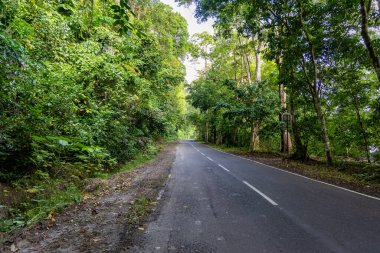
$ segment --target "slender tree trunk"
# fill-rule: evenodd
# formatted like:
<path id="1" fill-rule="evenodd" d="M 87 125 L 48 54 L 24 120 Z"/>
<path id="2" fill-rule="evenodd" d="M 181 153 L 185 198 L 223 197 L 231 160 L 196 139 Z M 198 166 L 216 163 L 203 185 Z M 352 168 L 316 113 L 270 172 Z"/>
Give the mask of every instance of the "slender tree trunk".
<path id="1" fill-rule="evenodd" d="M 293 113 L 292 115 L 292 123 L 291 125 L 293 134 L 295 150 L 293 156 L 296 159 L 301 159 L 299 160 L 306 161 L 307 159 L 307 141 L 304 145 L 302 142 L 301 136 L 300 135 L 296 117 Z"/>
<path id="2" fill-rule="evenodd" d="M 292 138 L 290 134 L 291 125 L 293 121 L 292 118 L 295 116 L 291 114 L 289 114 L 289 118 L 287 122 L 285 122 L 286 126 L 281 130 L 281 152 L 290 154 L 290 153 L 292 150 Z M 280 113 L 280 119 L 282 122 L 282 116 Z"/>
<path id="3" fill-rule="evenodd" d="M 209 141 L 209 126 L 208 117 L 206 116 L 205 131 L 205 143 L 208 143 Z M 206 110 L 206 115 L 208 115 L 208 110 Z"/>
<path id="4" fill-rule="evenodd" d="M 373 66 L 379 82 L 380 82 L 380 60 L 378 56 L 377 55 L 370 36 L 369 33 L 369 21 L 368 21 L 370 13 L 371 5 L 372 1 L 370 0 L 368 2 L 364 0 L 360 0 L 360 10 L 362 19 L 361 24 L 361 35 L 363 39 Z M 380 0 L 378 0 L 379 9 L 380 7 Z"/>
<path id="5" fill-rule="evenodd" d="M 237 126 L 234 126 L 233 134 L 232 139 L 232 145 L 235 146 L 236 146 L 237 142 L 236 143 L 237 138 L 238 128 Z"/>
<path id="6" fill-rule="evenodd" d="M 281 135 L 280 152 L 289 153 L 290 150 L 292 150 L 292 138 L 288 130 L 282 127 L 281 131 Z M 281 111 L 279 115 L 279 121 L 282 122 L 283 120 L 283 114 L 287 112 L 287 95 L 284 84 L 280 82 L 278 91 L 281 107 Z M 284 71 L 282 69 L 281 55 L 279 53 L 276 58 L 276 64 L 280 74 L 280 76 L 285 75 L 280 72 Z M 290 123 L 293 123 L 294 117 L 294 112 L 292 113 L 291 111 L 291 116 L 292 122 Z M 297 151 L 297 145 L 296 147 L 296 153 Z"/>
<path id="7" fill-rule="evenodd" d="M 260 142 L 259 133 L 260 129 L 261 121 L 255 120 L 253 120 L 251 130 L 251 142 L 250 146 L 252 151 L 256 151 L 260 149 Z M 255 50 L 255 58 L 256 62 L 255 73 L 255 81 L 257 82 L 261 81 L 261 58 L 260 56 L 261 52 L 262 42 L 258 40 L 257 42 L 257 46 Z"/>
<path id="8" fill-rule="evenodd" d="M 289 153 L 292 149 L 292 139 L 288 130 L 288 129 L 282 129 L 281 132 L 281 152 Z M 279 96 L 281 104 L 281 112 L 279 115 L 279 121 L 283 122 L 283 118 L 282 115 L 287 111 L 286 100 L 286 93 L 285 88 L 283 84 L 279 84 Z M 290 113 L 291 117 L 293 117 L 292 113 L 291 115 Z"/>
<path id="9" fill-rule="evenodd" d="M 318 117 L 320 121 L 321 127 L 324 143 L 325 152 L 327 161 L 327 163 L 329 166 L 333 165 L 331 152 L 330 143 L 325 117 L 322 111 L 320 100 L 318 95 L 313 98 L 314 102 L 314 106 Z"/>
<path id="10" fill-rule="evenodd" d="M 250 68 L 248 60 L 248 57 L 246 52 L 243 47 L 243 44 L 241 40 L 240 36 L 238 37 L 240 48 L 241 46 L 242 62 L 242 67 L 244 67 L 246 71 L 246 75 L 248 80 L 248 83 L 252 83 L 252 80 Z"/>
<path id="11" fill-rule="evenodd" d="M 247 74 L 249 76 L 249 80 L 251 80 L 250 84 L 252 81 L 252 74 L 251 70 L 249 57 L 248 53 L 245 54 L 246 58 L 246 62 Z"/>
<path id="12" fill-rule="evenodd" d="M 251 151 L 255 151 L 259 150 L 260 146 L 259 137 L 260 123 L 262 122 L 255 120 L 254 120 L 252 124 L 251 131 L 251 143 L 250 147 Z"/>
<path id="13" fill-rule="evenodd" d="M 234 58 L 234 76 L 236 83 L 237 81 L 237 67 L 238 65 L 236 60 L 236 56 L 237 55 L 233 54 Z"/>
<path id="14" fill-rule="evenodd" d="M 249 56 L 249 52 L 248 54 L 247 50 L 243 50 L 245 51 L 246 63 L 247 75 L 249 76 L 249 80 L 251 80 L 250 83 L 252 82 L 252 73 L 250 63 Z"/>
<path id="15" fill-rule="evenodd" d="M 320 82 L 319 78 L 318 73 L 316 54 L 315 48 L 310 34 L 305 26 L 303 18 L 302 8 L 301 6 L 300 13 L 300 20 L 303 32 L 308 42 L 311 56 L 311 62 L 313 67 L 311 71 L 312 77 L 310 78 L 306 69 L 306 66 L 304 58 L 302 58 L 302 68 L 308 84 L 309 90 L 311 94 L 313 101 L 314 107 L 320 122 L 323 139 L 327 163 L 330 167 L 333 165 L 331 152 L 330 143 L 326 121 L 322 108 L 320 100 Z"/>
<path id="16" fill-rule="evenodd" d="M 278 116 L 279 116 L 279 121 L 281 124 L 282 120 L 282 115 L 286 110 L 286 94 L 284 88 L 284 84 L 280 82 L 278 84 L 278 93 L 281 107 L 281 111 Z M 280 148 L 280 152 L 285 152 L 285 137 L 284 132 L 285 134 L 284 128 L 281 128 L 281 133 Z M 276 62 L 277 68 L 279 72 L 279 79 L 281 79 L 281 75 L 282 70 L 281 63 L 281 56 L 280 54 L 276 56 Z"/>
<path id="17" fill-rule="evenodd" d="M 294 138 L 295 150 L 293 156 L 294 158 L 299 159 L 305 161 L 307 158 L 307 141 L 304 145 L 300 136 L 299 131 L 298 125 L 296 121 L 295 108 L 294 100 L 292 95 L 290 95 L 289 100 L 289 106 L 290 114 L 292 115 L 291 120 L 292 121 L 291 125 L 293 137 Z"/>
<path id="18" fill-rule="evenodd" d="M 255 61 L 256 65 L 255 72 L 255 80 L 257 81 L 261 81 L 261 65 L 262 63 L 261 58 L 261 54 L 262 42 L 260 41 L 256 42 L 258 43 L 257 48 L 255 50 Z"/>
<path id="19" fill-rule="evenodd" d="M 353 99 L 353 102 L 355 109 L 357 117 L 360 127 L 364 141 L 365 146 L 365 150 L 367 158 L 368 163 L 371 163 L 369 149 L 367 134 L 365 129 L 363 121 L 362 121 L 358 105 L 357 96 L 355 95 Z"/>

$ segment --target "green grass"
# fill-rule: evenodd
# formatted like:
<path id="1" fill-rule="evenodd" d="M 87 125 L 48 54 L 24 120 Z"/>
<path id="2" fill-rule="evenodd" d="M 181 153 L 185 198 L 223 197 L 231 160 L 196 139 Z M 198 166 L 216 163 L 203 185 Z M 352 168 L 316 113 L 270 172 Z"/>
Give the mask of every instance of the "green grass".
<path id="1" fill-rule="evenodd" d="M 153 155 L 149 155 L 141 154 L 137 155 L 136 158 L 129 162 L 123 166 L 121 167 L 120 171 L 123 172 L 128 171 L 142 164 L 147 163 L 155 159 L 157 155 L 157 153 Z"/>
<path id="2" fill-rule="evenodd" d="M 134 200 L 130 205 L 127 219 L 129 224 L 134 225 L 138 225 L 145 216 L 150 212 L 152 203 L 152 199 L 144 196 L 140 196 L 140 197 Z"/>
<path id="3" fill-rule="evenodd" d="M 28 226 L 46 218 L 52 213 L 61 211 L 66 206 L 82 200 L 83 196 L 83 188 L 82 181 L 77 177 L 55 178 L 51 178 L 48 174 L 38 171 L 33 175 L 19 180 L 13 183 L 13 187 L 7 187 L 7 195 L 18 194 L 19 196 L 14 199 L 6 198 L 0 198 L 0 207 L 5 209 L 11 214 L 0 220 L 0 232 L 9 232 L 17 228 Z M 160 150 L 166 143 L 162 143 L 155 146 L 151 146 L 143 153 L 138 154 L 135 158 L 116 169 L 111 172 L 99 172 L 94 175 L 97 177 L 106 179 L 115 174 L 121 172 L 125 172 L 133 169 L 142 164 L 150 162 L 156 158 Z M 144 210 L 146 200 L 138 200 L 136 204 L 136 212 L 137 216 L 144 215 L 140 213 Z"/>
<path id="4" fill-rule="evenodd" d="M 8 232 L 16 228 L 28 226 L 42 219 L 47 217 L 50 213 L 62 210 L 67 205 L 82 200 L 82 195 L 79 188 L 75 184 L 71 183 L 61 188 L 63 181 L 59 180 L 50 179 L 48 184 L 40 183 L 39 187 L 30 188 L 25 190 L 27 198 L 23 198 L 24 200 L 16 206 L 9 208 L 4 205 L 3 208 L 7 208 L 12 214 L 11 216 L 0 220 L 0 232 Z"/>

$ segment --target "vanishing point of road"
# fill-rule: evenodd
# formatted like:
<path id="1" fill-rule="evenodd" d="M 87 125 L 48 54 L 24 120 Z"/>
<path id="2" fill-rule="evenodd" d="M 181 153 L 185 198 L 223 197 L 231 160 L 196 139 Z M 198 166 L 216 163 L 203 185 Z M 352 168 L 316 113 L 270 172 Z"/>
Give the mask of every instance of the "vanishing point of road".
<path id="1" fill-rule="evenodd" d="M 314 252 L 371 253 L 380 253 L 380 199 L 357 193 L 291 173 L 269 166 L 209 148 L 205 145 L 189 141 L 179 143 L 170 180 L 162 198 L 162 206 L 154 220 L 148 223 L 141 246 L 135 252 L 223 252 L 233 253 L 266 252 L 270 253 L 283 252 L 295 252 L 310 253 Z"/>

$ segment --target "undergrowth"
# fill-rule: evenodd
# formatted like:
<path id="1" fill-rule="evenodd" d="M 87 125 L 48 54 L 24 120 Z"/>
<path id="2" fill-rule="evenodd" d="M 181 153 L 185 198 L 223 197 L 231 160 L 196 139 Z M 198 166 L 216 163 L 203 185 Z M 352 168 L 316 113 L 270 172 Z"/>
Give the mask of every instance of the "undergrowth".
<path id="1" fill-rule="evenodd" d="M 151 209 L 152 199 L 148 197 L 144 196 L 140 196 L 140 197 L 133 201 L 130 206 L 127 219 L 129 224 L 132 225 L 137 225 L 141 222 L 142 218 L 146 216 L 150 211 Z"/>
<path id="2" fill-rule="evenodd" d="M 6 233 L 18 228 L 25 227 L 51 216 L 56 212 L 61 211 L 65 206 L 82 200 L 84 195 L 84 190 L 83 179 L 87 178 L 89 175 L 85 173 L 79 174 L 77 170 L 72 173 L 67 173 L 69 170 L 65 169 L 66 174 L 59 174 L 57 178 L 42 170 L 37 170 L 31 175 L 24 176 L 10 185 L 0 185 L 0 233 Z M 136 155 L 134 159 L 127 162 L 122 165 L 117 165 L 111 170 L 100 170 L 92 174 L 91 177 L 107 178 L 116 173 L 123 172 L 130 170 L 141 164 L 146 163 L 154 159 L 164 143 L 151 146 L 144 151 Z M 140 207 L 135 210 L 139 213 Z M 82 171 L 86 172 L 85 167 Z"/>

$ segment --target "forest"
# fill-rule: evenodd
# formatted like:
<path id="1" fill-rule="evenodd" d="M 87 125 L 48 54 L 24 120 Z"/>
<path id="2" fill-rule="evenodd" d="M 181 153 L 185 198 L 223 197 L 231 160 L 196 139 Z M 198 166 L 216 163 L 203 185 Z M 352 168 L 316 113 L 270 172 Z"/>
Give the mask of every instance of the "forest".
<path id="1" fill-rule="evenodd" d="M 188 51 L 188 33 L 185 19 L 166 5 L 159 2 L 144 1 L 108 0 L 91 1 L 87 0 L 16 0 L 0 0 L 0 200 L 1 207 L 8 206 L 15 207 L 8 212 L 19 220 L 1 220 L 1 229 L 5 230 L 15 225 L 24 225 L 27 220 L 30 224 L 44 215 L 48 210 L 80 198 L 80 188 L 82 180 L 92 177 L 100 177 L 121 169 L 133 159 L 147 160 L 157 151 L 157 143 L 177 139 L 185 118 L 185 103 L 184 84 L 185 68 L 181 61 Z"/>
<path id="2" fill-rule="evenodd" d="M 323 158 L 330 167 L 337 160 L 357 160 L 369 164 L 379 159 L 380 135 L 380 64 L 379 15 L 380 1 L 362 0 L 338 1 L 320 1 L 294 0 L 272 1 L 268 0 L 246 1 L 183 0 L 182 4 L 194 3 L 197 7 L 196 17 L 200 20 L 215 19 L 216 36 L 205 33 L 197 34 L 190 39 L 197 49 L 193 55 L 203 60 L 205 69 L 200 78 L 189 86 L 189 103 L 199 110 L 189 114 L 197 128 L 198 136 L 205 141 L 229 146 L 248 147 L 252 151 L 282 152 L 296 159 Z"/>
<path id="3" fill-rule="evenodd" d="M 186 20 L 169 6 L 158 1 L 140 0 L 0 0 L 0 232 L 31 224 L 72 202 L 83 198 L 83 183 L 89 178 L 106 177 L 113 173 L 131 168 L 135 162 L 150 160 L 165 142 L 191 137 L 193 128 L 197 140 L 227 147 L 245 148 L 251 152 L 281 153 L 286 158 L 302 161 L 317 159 L 331 167 L 342 162 L 357 162 L 365 171 L 366 180 L 379 182 L 380 178 L 380 41 L 380 1 L 362 0 L 233 0 L 177 0 L 180 5 L 196 4 L 196 16 L 200 22 L 212 18 L 215 22 L 213 35 L 203 32 L 189 37 Z M 192 83 L 185 82 L 186 69 L 183 61 L 189 56 L 203 63 L 203 69 Z"/>

